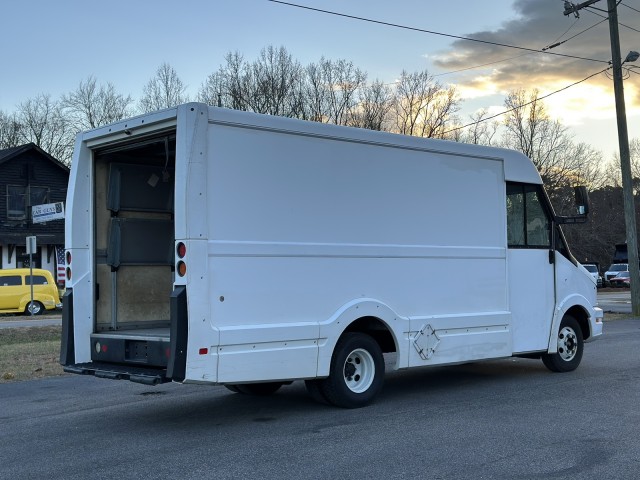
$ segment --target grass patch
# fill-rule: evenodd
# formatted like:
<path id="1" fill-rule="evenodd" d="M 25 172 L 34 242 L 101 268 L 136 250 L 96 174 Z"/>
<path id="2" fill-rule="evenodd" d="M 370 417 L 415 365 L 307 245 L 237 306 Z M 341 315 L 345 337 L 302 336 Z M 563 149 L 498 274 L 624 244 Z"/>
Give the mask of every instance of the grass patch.
<path id="1" fill-rule="evenodd" d="M 0 329 L 0 383 L 29 380 L 64 374 L 62 367 L 59 363 L 59 359 L 61 332 L 61 326 L 44 326 L 42 327 L 29 327 Z"/>

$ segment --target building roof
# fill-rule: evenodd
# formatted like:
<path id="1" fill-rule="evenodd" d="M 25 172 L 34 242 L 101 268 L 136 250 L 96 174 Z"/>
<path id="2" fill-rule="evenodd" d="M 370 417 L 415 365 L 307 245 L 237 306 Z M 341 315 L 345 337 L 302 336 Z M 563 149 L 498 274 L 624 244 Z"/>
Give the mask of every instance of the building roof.
<path id="1" fill-rule="evenodd" d="M 0 165 L 30 150 L 33 150 L 40 154 L 60 168 L 61 168 L 67 172 L 69 172 L 69 168 L 61 162 L 33 143 L 33 142 L 23 145 L 6 149 L 0 150 Z"/>

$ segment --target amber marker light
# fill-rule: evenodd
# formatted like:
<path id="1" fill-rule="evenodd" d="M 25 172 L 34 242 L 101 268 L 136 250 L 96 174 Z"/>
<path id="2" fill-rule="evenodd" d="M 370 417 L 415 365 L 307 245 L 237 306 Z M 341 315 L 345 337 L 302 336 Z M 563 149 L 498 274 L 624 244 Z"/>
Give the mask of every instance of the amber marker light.
<path id="1" fill-rule="evenodd" d="M 186 266 L 185 262 L 181 261 L 179 261 L 177 265 L 177 272 L 180 277 L 184 277 L 186 274 Z"/>

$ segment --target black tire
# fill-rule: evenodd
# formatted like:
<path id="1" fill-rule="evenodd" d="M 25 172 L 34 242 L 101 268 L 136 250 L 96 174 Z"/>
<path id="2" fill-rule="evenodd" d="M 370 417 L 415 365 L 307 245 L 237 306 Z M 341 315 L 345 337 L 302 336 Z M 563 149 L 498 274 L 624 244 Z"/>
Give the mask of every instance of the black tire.
<path id="1" fill-rule="evenodd" d="M 565 315 L 561 323 L 557 338 L 558 344 L 558 352 L 552 354 L 546 353 L 542 355 L 542 360 L 545 366 L 550 370 L 554 372 L 567 372 L 575 370 L 579 365 L 583 356 L 584 344 L 582 330 L 577 320 L 572 315 Z"/>
<path id="2" fill-rule="evenodd" d="M 270 395 L 274 393 L 282 387 L 283 382 L 268 382 L 265 383 L 239 384 L 235 386 L 239 392 L 247 395 L 260 396 L 266 396 Z"/>
<path id="3" fill-rule="evenodd" d="M 382 352 L 377 342 L 368 335 L 360 333 L 345 333 L 338 342 L 333 353 L 330 368 L 330 374 L 328 378 L 319 381 L 318 385 L 324 398 L 334 405 L 345 408 L 359 408 L 367 405 L 372 402 L 382 388 L 384 380 L 384 360 Z"/>
<path id="4" fill-rule="evenodd" d="M 314 401 L 326 405 L 330 405 L 329 400 L 325 397 L 323 393 L 320 385 L 323 380 L 305 380 L 305 386 L 308 393 Z"/>
<path id="5" fill-rule="evenodd" d="M 33 316 L 42 314 L 45 310 L 44 306 L 39 302 L 38 301 L 34 301 L 32 310 L 30 310 L 30 308 L 31 302 L 27 303 L 26 307 L 25 308 L 25 315 L 31 315 L 31 311 L 33 311 Z"/>
<path id="6" fill-rule="evenodd" d="M 229 390 L 234 393 L 240 393 L 240 391 L 238 387 L 238 385 L 232 384 L 224 384 L 224 388 L 225 387 Z"/>

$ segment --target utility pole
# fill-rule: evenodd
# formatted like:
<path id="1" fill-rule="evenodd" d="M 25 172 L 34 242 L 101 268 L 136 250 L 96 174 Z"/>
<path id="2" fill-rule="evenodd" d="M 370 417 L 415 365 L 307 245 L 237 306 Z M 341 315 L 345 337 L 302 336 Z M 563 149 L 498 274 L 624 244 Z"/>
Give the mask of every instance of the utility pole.
<path id="1" fill-rule="evenodd" d="M 634 316 L 640 315 L 640 278 L 637 237 L 636 220 L 629 146 L 625 103 L 623 87 L 622 65 L 620 49 L 616 0 L 607 0 L 611 43 L 613 74 L 620 156 L 623 190 L 623 200 L 627 242 L 628 258 L 630 275 L 632 312 Z"/>
<path id="2" fill-rule="evenodd" d="M 640 316 L 640 277 L 636 219 L 630 156 L 623 85 L 622 65 L 618 27 L 617 6 L 616 0 L 607 0 L 611 47 L 614 90 L 616 110 L 620 160 L 623 190 L 623 200 L 630 279 L 632 312 L 634 316 Z M 599 0 L 592 0 L 576 5 L 565 2 L 565 16 L 573 13 L 577 15 L 577 11 L 594 3 Z"/>

